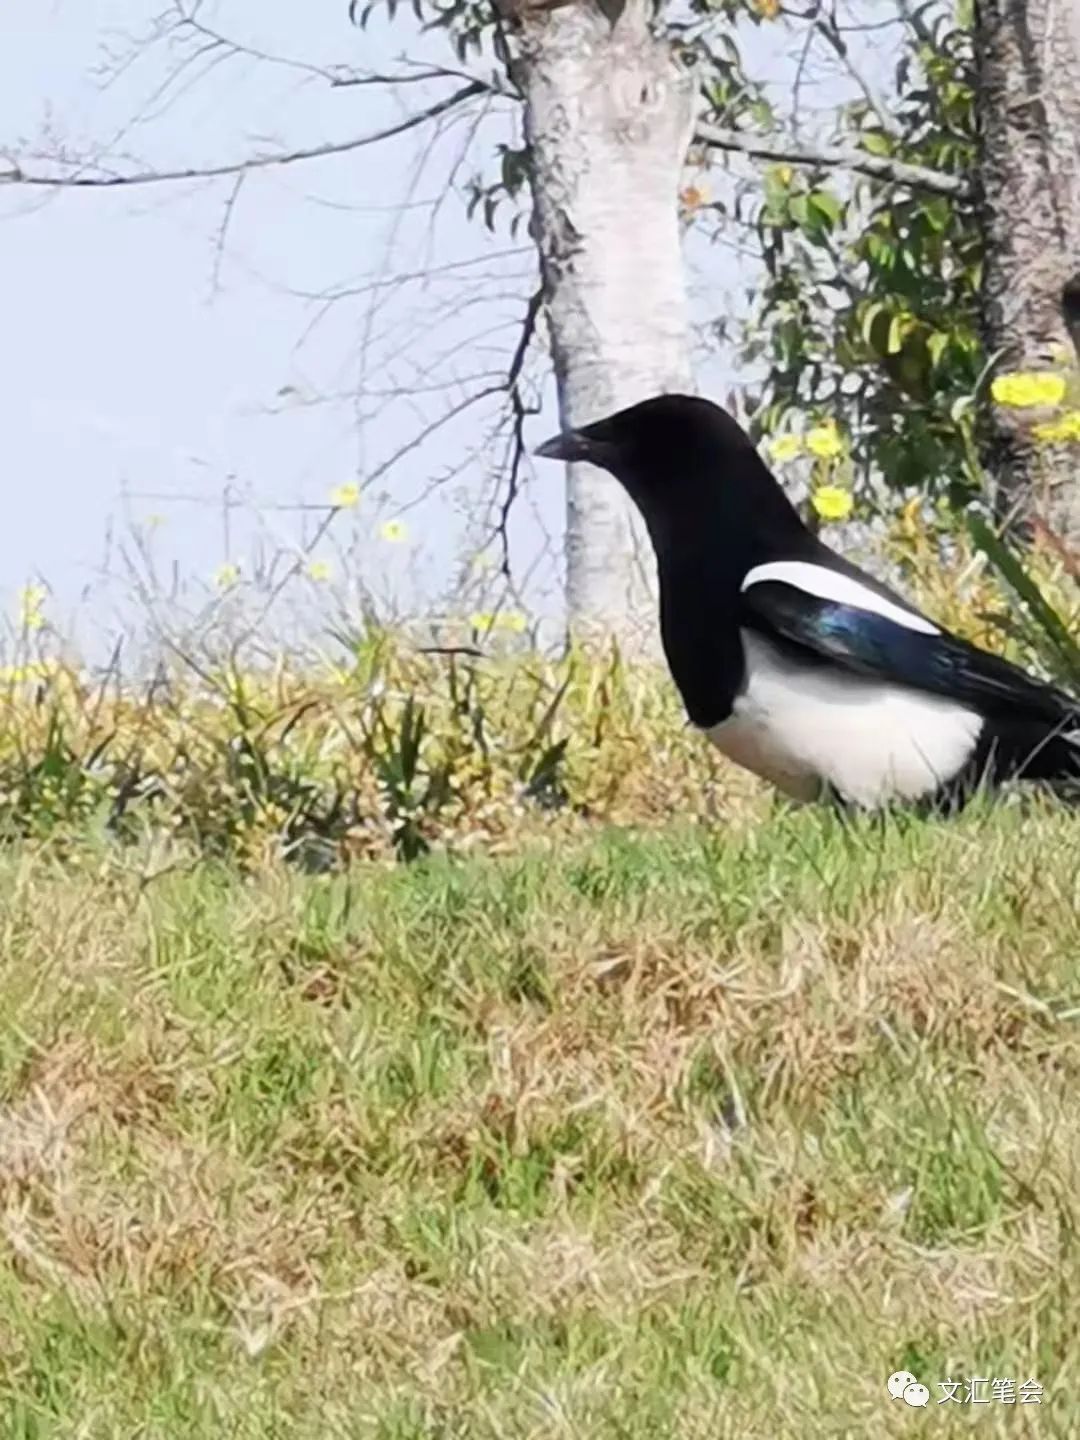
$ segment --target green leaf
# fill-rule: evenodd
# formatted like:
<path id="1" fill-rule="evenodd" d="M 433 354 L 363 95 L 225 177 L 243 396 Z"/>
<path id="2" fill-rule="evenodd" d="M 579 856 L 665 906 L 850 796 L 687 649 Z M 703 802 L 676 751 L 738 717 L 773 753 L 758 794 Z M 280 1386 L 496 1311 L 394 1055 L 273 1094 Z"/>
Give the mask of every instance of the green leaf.
<path id="1" fill-rule="evenodd" d="M 808 195 L 808 202 L 810 207 L 822 215 L 830 227 L 838 223 L 843 213 L 843 205 L 836 195 L 826 190 L 815 190 Z"/>
<path id="2" fill-rule="evenodd" d="M 885 271 L 891 268 L 895 259 L 895 249 L 889 242 L 880 235 L 873 232 L 867 235 L 865 242 L 865 250 L 870 261 Z"/>
<path id="3" fill-rule="evenodd" d="M 904 312 L 893 316 L 890 324 L 886 344 L 886 353 L 890 355 L 898 354 L 902 349 L 905 336 L 912 324 L 912 317 Z"/>
<path id="4" fill-rule="evenodd" d="M 936 331 L 928 338 L 927 347 L 932 364 L 936 369 L 940 364 L 943 356 L 949 344 L 950 336 L 945 331 Z"/>
<path id="5" fill-rule="evenodd" d="M 883 131 L 873 130 L 862 131 L 861 140 L 862 146 L 870 155 L 885 156 L 891 156 L 893 147 L 891 140 Z"/>
<path id="6" fill-rule="evenodd" d="M 1016 556 L 979 514 L 971 512 L 966 516 L 968 529 L 974 544 L 983 553 L 1028 610 L 1063 664 L 1066 673 L 1074 680 L 1080 680 L 1080 648 L 1062 618 L 1050 603 Z"/>
<path id="7" fill-rule="evenodd" d="M 868 305 L 863 314 L 861 325 L 861 333 L 865 343 L 869 346 L 873 345 L 873 331 L 875 322 L 879 316 L 885 313 L 888 307 L 885 302 L 879 301 Z"/>
<path id="8" fill-rule="evenodd" d="M 501 158 L 501 175 L 503 186 L 510 195 L 516 195 L 526 179 L 525 158 L 525 152 L 507 147 L 503 147 Z"/>

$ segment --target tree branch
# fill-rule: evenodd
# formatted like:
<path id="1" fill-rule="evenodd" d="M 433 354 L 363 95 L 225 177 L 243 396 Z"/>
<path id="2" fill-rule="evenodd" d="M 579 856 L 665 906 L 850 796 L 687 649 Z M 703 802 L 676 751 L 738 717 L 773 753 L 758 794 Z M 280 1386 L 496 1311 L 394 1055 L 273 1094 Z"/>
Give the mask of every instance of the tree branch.
<path id="1" fill-rule="evenodd" d="M 753 158 L 773 160 L 791 164 L 840 169 L 920 190 L 961 199 L 970 194 L 970 185 L 966 179 L 888 157 L 873 155 L 864 150 L 829 146 L 815 148 L 791 141 L 782 136 L 756 135 L 699 122 L 694 133 L 697 141 L 713 148 L 745 154 Z"/>
<path id="2" fill-rule="evenodd" d="M 468 81 L 477 78 L 462 70 L 405 60 L 414 67 L 410 74 L 394 74 L 360 71 L 344 65 L 325 67 L 254 47 L 212 28 L 198 18 L 198 5 L 189 13 L 176 4 L 177 17 L 173 27 L 174 32 L 189 32 L 202 38 L 212 45 L 224 47 L 233 55 L 292 70 L 325 81 L 333 88 L 368 86 L 397 86 L 449 78 Z"/>
<path id="3" fill-rule="evenodd" d="M 507 373 L 506 388 L 510 398 L 513 418 L 509 472 L 506 496 L 501 506 L 497 530 L 502 546 L 502 572 L 508 581 L 511 580 L 508 529 L 509 519 L 518 491 L 521 465 L 525 455 L 524 430 L 525 419 L 530 412 L 521 393 L 520 383 L 525 363 L 543 305 L 544 291 L 540 285 L 530 298 L 517 344 Z"/>
<path id="4" fill-rule="evenodd" d="M 445 98 L 393 125 L 356 138 L 278 154 L 258 155 L 220 165 L 170 170 L 146 171 L 123 175 L 84 175 L 54 176 L 28 172 L 18 165 L 0 173 L 0 185 L 13 184 L 43 188 L 101 189 L 235 176 L 258 170 L 342 154 L 388 139 L 433 120 L 469 100 L 489 93 L 489 87 L 481 81 L 474 81 Z"/>
<path id="5" fill-rule="evenodd" d="M 887 134 L 896 135 L 896 127 L 876 91 L 853 58 L 833 14 L 827 19 L 819 17 L 814 20 L 814 31 L 824 38 L 860 89 L 867 103 L 877 117 L 883 131 Z"/>
<path id="6" fill-rule="evenodd" d="M 922 13 L 922 8 L 913 8 L 909 0 L 897 0 L 897 7 L 903 22 L 911 28 L 918 41 L 931 49 L 934 53 L 938 53 L 939 47 L 936 43 L 932 28 L 928 26 Z"/>

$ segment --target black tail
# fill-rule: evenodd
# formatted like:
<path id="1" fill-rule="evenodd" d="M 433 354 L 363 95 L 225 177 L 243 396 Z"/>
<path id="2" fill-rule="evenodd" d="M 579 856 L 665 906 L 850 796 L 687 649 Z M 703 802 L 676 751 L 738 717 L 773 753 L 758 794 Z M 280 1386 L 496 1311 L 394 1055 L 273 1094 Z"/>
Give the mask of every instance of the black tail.
<path id="1" fill-rule="evenodd" d="M 984 735 L 977 760 L 984 779 L 999 782 L 1015 779 L 1048 782 L 1068 788 L 1080 787 L 1080 715 L 1055 729 L 1043 722 L 990 722 Z"/>

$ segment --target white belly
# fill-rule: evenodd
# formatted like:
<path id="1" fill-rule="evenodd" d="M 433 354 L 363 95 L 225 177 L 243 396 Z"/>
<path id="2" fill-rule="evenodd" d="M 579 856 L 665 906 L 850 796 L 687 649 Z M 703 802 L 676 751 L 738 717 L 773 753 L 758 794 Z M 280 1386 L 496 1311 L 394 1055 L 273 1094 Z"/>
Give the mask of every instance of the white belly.
<path id="1" fill-rule="evenodd" d="M 911 801 L 930 794 L 955 776 L 969 758 L 983 724 L 979 714 L 946 699 L 829 668 L 798 664 L 755 633 L 741 631 L 747 670 L 745 688 L 736 699 L 731 717 L 705 732 L 722 753 L 799 801 L 816 799 L 825 781 L 849 802 L 869 809 L 895 799 Z"/>

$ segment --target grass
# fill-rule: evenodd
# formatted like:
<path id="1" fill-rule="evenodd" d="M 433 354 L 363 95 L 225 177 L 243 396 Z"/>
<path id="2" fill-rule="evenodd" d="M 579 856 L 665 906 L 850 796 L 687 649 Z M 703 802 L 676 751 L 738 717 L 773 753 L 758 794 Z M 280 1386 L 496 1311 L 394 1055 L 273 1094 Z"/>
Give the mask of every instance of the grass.
<path id="1" fill-rule="evenodd" d="M 1078 1311 L 1080 836 L 1074 817 L 1049 808 L 1009 804 L 944 822 L 841 823 L 824 812 L 561 839 L 504 858 L 448 857 L 315 876 L 270 860 L 253 872 L 209 859 L 157 870 L 98 834 L 73 861 L 69 844 L 25 840 L 0 853 L 0 1434 L 13 1440 L 206 1440 L 569 1437 L 624 1440 L 948 1434 L 1080 1434 Z M 1043 1383 L 1042 1405 L 937 1405 L 939 1379 L 977 1375 Z M 885 1378 L 904 1367 L 932 1386 L 928 1410 L 889 1400 Z"/>
<path id="2" fill-rule="evenodd" d="M 541 655 L 520 628 L 437 617 L 414 633 L 339 616 L 330 653 L 279 655 L 263 635 L 284 578 L 232 584 L 207 610 L 184 615 L 137 543 L 151 650 L 89 672 L 50 621 L 43 587 L 27 587 L 0 652 L 0 1440 L 801 1440 L 846 1436 L 1080 1434 L 1077 1286 L 1080 827 L 1042 801 L 973 807 L 953 824 L 787 812 L 693 733 L 666 673 L 609 649 Z M 1080 590 L 1071 558 L 1046 536 L 1020 561 L 982 524 L 906 502 L 877 556 L 940 623 L 1067 685 L 1076 681 Z M 938 1404 L 944 1383 L 980 1377 L 1042 1384 L 1042 1404 Z M 932 1392 L 925 1412 L 888 1398 L 887 1376 L 910 1369 Z"/>

